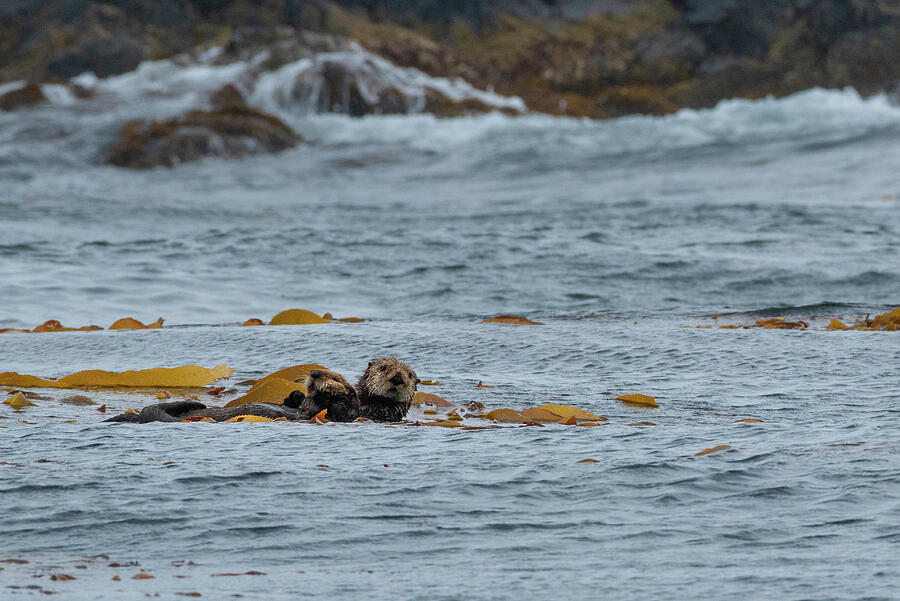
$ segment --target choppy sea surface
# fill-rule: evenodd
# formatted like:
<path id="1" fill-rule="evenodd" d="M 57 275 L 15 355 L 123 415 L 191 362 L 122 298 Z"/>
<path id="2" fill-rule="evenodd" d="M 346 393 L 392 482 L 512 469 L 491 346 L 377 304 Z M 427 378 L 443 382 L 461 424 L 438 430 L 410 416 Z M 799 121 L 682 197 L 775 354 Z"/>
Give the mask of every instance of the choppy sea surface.
<path id="1" fill-rule="evenodd" d="M 369 599 L 896 599 L 900 584 L 900 387 L 900 338 L 896 332 L 826 331 L 828 317 L 854 318 L 900 307 L 900 191 L 897 178 L 900 112 L 886 97 L 862 99 L 853 91 L 814 90 L 780 100 L 728 101 L 710 110 L 600 122 L 538 116 L 483 116 L 441 120 L 419 115 L 355 119 L 311 114 L 255 100 L 288 120 L 310 143 L 279 155 L 136 172 L 101 165 L 98 158 L 127 118 L 173 114 L 222 81 L 199 77 L 152 95 L 139 85 L 147 72 L 105 80 L 95 98 L 78 101 L 59 93 L 51 104 L 0 116 L 0 328 L 31 328 L 51 318 L 69 326 L 108 325 L 118 317 L 167 318 L 164 330 L 0 335 L 0 369 L 53 378 L 84 369 L 121 370 L 225 363 L 236 369 L 229 386 L 297 363 L 320 363 L 356 379 L 371 358 L 394 354 L 442 386 L 427 389 L 461 405 L 475 399 L 490 408 L 569 403 L 610 418 L 600 428 L 554 425 L 474 431 L 366 424 L 103 424 L 100 403 L 111 413 L 157 401 L 155 394 L 86 390 L 96 405 L 81 407 L 60 402 L 70 391 L 36 391 L 48 397 L 19 413 L 0 404 L 0 561 L 0 582 L 1 598 L 125 599 L 202 597 Z M 362 323 L 248 328 L 236 324 L 293 307 L 371 319 Z M 807 331 L 697 329 L 680 327 L 743 322 L 780 315 L 811 322 Z M 479 323 L 499 313 L 525 315 L 546 325 L 523 327 Z M 659 409 L 628 407 L 614 398 L 627 392 L 654 395 Z M 695 453 L 720 444 L 731 448 L 699 457 Z"/>

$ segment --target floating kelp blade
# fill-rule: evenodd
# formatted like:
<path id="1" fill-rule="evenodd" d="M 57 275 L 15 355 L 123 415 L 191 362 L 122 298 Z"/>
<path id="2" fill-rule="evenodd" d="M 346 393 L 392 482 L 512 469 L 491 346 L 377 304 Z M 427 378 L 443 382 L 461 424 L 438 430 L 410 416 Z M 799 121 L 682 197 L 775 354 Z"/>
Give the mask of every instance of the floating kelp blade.
<path id="1" fill-rule="evenodd" d="M 872 321 L 872 328 L 894 330 L 900 328 L 900 307 L 891 311 L 876 316 Z"/>
<path id="2" fill-rule="evenodd" d="M 555 423 L 561 419 L 562 415 L 554 413 L 542 407 L 524 409 L 519 412 L 526 422 Z"/>
<path id="3" fill-rule="evenodd" d="M 428 404 L 441 407 L 450 407 L 454 404 L 437 395 L 429 393 L 420 392 L 416 392 L 412 401 L 412 405 L 417 405 Z"/>
<path id="4" fill-rule="evenodd" d="M 731 449 L 731 445 L 719 445 L 714 447 L 708 448 L 696 453 L 695 456 L 702 456 L 720 451 Z"/>
<path id="5" fill-rule="evenodd" d="M 659 406 L 654 397 L 648 395 L 638 394 L 627 394 L 616 398 L 616 400 L 620 400 L 630 406 L 655 407 L 659 407 Z"/>
<path id="6" fill-rule="evenodd" d="M 289 309 L 274 316 L 269 325 L 297 325 L 320 324 L 328 324 L 330 321 L 312 312 L 301 309 Z"/>
<path id="7" fill-rule="evenodd" d="M 129 317 L 122 318 L 113 323 L 109 328 L 111 330 L 127 330 L 150 329 L 158 329 L 163 327 L 164 318 L 159 317 L 156 322 L 146 325 L 136 319 Z"/>
<path id="8" fill-rule="evenodd" d="M 244 422 L 249 422 L 260 423 L 273 422 L 277 420 L 271 418 L 255 415 L 239 415 L 229 419 L 225 423 Z"/>
<path id="9" fill-rule="evenodd" d="M 142 370 L 127 371 L 119 373 L 100 370 L 88 370 L 75 373 L 56 380 L 44 379 L 29 375 L 23 375 L 13 372 L 0 373 L 0 385 L 27 388 L 57 388 L 61 389 L 89 387 L 121 387 L 152 388 L 156 387 L 179 388 L 205 387 L 217 380 L 229 377 L 235 371 L 223 364 L 210 369 L 199 366 L 184 366 L 173 368 L 157 368 Z"/>
<path id="10" fill-rule="evenodd" d="M 422 426 L 433 426 L 447 428 L 459 428 L 463 425 L 458 421 L 446 420 L 436 420 L 434 421 L 430 421 L 416 422 Z"/>
<path id="11" fill-rule="evenodd" d="M 306 394 L 306 390 L 303 384 L 280 378 L 273 378 L 257 384 L 246 394 L 227 403 L 225 407 L 232 407 L 252 403 L 262 403 L 283 404 L 284 400 L 294 391 L 299 391 Z"/>
<path id="12" fill-rule="evenodd" d="M 75 328 L 69 328 L 65 327 L 57 320 L 49 320 L 44 323 L 34 328 L 32 332 L 36 333 L 70 331 L 75 331 Z"/>
<path id="13" fill-rule="evenodd" d="M 574 406 L 554 404 L 545 404 L 536 408 L 547 411 L 562 418 L 566 418 L 572 416 L 579 420 L 598 421 L 605 421 L 607 418 L 600 416 Z"/>
<path id="14" fill-rule="evenodd" d="M 507 408 L 501 408 L 499 409 L 495 409 L 480 416 L 481 418 L 504 423 L 525 423 L 527 421 L 521 412 Z"/>
<path id="15" fill-rule="evenodd" d="M 304 381 L 310 372 L 317 369 L 324 370 L 328 368 L 317 364 L 300 364 L 279 370 L 261 378 L 251 387 L 251 390 L 260 386 L 265 382 L 272 379 L 282 379 L 300 383 Z"/>
<path id="16" fill-rule="evenodd" d="M 544 325 L 544 323 L 533 321 L 523 316 L 503 315 L 491 318 L 485 319 L 481 323 L 495 323 L 511 325 Z"/>
<path id="17" fill-rule="evenodd" d="M 24 395 L 20 392 L 11 397 L 4 401 L 3 400 L 3 404 L 7 405 L 16 410 L 20 410 L 28 406 L 36 406 L 36 404 L 26 399 Z"/>

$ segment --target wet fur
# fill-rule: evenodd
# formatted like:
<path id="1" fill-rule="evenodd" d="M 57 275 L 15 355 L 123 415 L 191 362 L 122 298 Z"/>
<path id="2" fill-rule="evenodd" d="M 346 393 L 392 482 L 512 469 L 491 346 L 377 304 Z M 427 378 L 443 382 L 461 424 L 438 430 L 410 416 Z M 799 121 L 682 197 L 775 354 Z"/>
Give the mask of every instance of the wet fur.
<path id="1" fill-rule="evenodd" d="M 181 401 L 154 404 L 144 408 L 138 413 L 124 413 L 105 421 L 112 422 L 144 423 L 155 422 L 179 422 L 190 417 L 208 417 L 218 422 L 224 421 L 240 415 L 253 415 L 275 419 L 282 417 L 292 420 L 308 420 L 327 408 L 326 418 L 330 421 L 353 421 L 358 415 L 359 403 L 356 391 L 352 385 L 338 373 L 324 369 L 310 371 L 305 382 L 307 394 L 296 391 L 286 398 L 283 404 L 261 403 L 244 404 L 232 407 L 208 407 L 197 401 Z"/>
<path id="2" fill-rule="evenodd" d="M 231 407 L 208 407 L 197 401 L 178 401 L 167 403 L 159 403 L 145 407 L 138 413 L 124 413 L 106 420 L 108 422 L 146 423 L 155 422 L 178 422 L 191 417 L 208 417 L 218 421 L 224 421 L 240 415 L 253 415 L 275 419 L 282 417 L 292 420 L 303 419 L 300 410 L 286 406 L 268 403 L 260 403 L 248 404 Z"/>
<path id="3" fill-rule="evenodd" d="M 419 381 L 414 371 L 406 364 L 394 358 L 381 358 L 370 362 L 356 387 L 360 405 L 359 416 L 381 422 L 393 422 L 402 421 L 409 409 Z"/>
<path id="4" fill-rule="evenodd" d="M 144 408 L 138 413 L 124 413 L 106 420 L 110 422 L 144 423 L 157 422 L 179 422 L 190 417 L 208 417 L 218 422 L 224 421 L 240 415 L 254 415 L 275 419 L 282 417 L 292 420 L 308 420 L 327 408 L 326 418 L 330 421 L 349 422 L 360 416 L 376 421 L 401 421 L 408 411 L 418 380 L 409 366 L 393 358 L 371 361 L 356 389 L 338 373 L 326 369 L 312 370 L 304 383 L 308 393 L 294 392 L 281 404 L 257 403 L 228 407 L 209 407 L 197 401 L 180 401 L 150 405 Z M 361 404 L 360 390 L 365 395 L 366 403 L 365 408 Z M 399 384 L 390 382 L 395 375 Z"/>
<path id="5" fill-rule="evenodd" d="M 307 393 L 305 397 L 299 404 L 299 412 L 307 419 L 313 417 L 324 409 L 328 409 L 326 417 L 329 421 L 346 422 L 352 421 L 358 417 L 360 406 L 356 390 L 344 377 L 337 373 L 326 369 L 319 369 L 311 371 L 305 382 Z"/>

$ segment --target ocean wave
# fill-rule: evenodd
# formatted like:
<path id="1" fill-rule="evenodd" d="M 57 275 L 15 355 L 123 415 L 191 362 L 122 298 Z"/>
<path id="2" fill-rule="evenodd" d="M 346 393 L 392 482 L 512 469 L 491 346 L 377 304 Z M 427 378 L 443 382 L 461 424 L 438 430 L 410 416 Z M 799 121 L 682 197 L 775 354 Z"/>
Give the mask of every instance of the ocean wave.
<path id="1" fill-rule="evenodd" d="M 855 89 L 830 90 L 815 88 L 782 98 L 724 100 L 711 109 L 684 109 L 663 117 L 636 115 L 605 121 L 534 114 L 506 115 L 500 111 L 523 113 L 528 109 L 520 99 L 477 89 L 464 80 L 432 77 L 418 70 L 398 66 L 357 46 L 343 50 L 320 53 L 269 69 L 266 51 L 244 60 L 222 64 L 214 51 L 194 58 L 184 56 L 142 63 L 135 71 L 104 79 L 82 74 L 71 81 L 72 86 L 93 92 L 94 98 L 77 99 L 65 85 L 42 86 L 50 102 L 39 112 L 58 111 L 60 119 L 79 119 L 81 132 L 92 128 L 107 135 L 111 124 L 133 118 L 161 118 L 208 106 L 209 95 L 229 83 L 239 88 L 253 105 L 281 116 L 310 143 L 328 146 L 385 147 L 440 154 L 461 152 L 479 164 L 553 162 L 578 165 L 606 158 L 638 154 L 666 156 L 689 149 L 732 147 L 786 142 L 802 152 L 867 141 L 880 135 L 896 135 L 900 128 L 900 108 L 885 94 L 864 98 Z M 373 108 L 385 104 L 387 96 L 399 94 L 402 114 L 349 117 L 350 108 L 331 105 L 333 94 L 323 93 L 323 86 L 336 85 L 327 72 L 330 65 L 338 65 L 341 80 Z M 497 112 L 454 118 L 440 118 L 423 112 L 426 97 L 433 92 L 456 102 L 475 100 Z M 14 124 L 13 117 L 0 115 L 0 126 L 7 120 Z M 18 87 L 22 82 L 11 82 L 2 89 Z"/>
<path id="2" fill-rule="evenodd" d="M 287 118 L 313 142 L 330 145 L 351 144 L 392 144 L 439 152 L 468 147 L 479 147 L 499 157 L 527 147 L 542 155 L 558 155 L 591 159 L 627 154 L 652 153 L 723 145 L 731 147 L 783 141 L 798 144 L 817 140 L 839 145 L 841 140 L 852 141 L 863 133 L 889 133 L 900 128 L 900 109 L 884 95 L 864 98 L 854 89 L 835 90 L 813 89 L 784 98 L 755 100 L 734 99 L 721 102 L 715 108 L 700 110 L 685 109 L 664 117 L 632 116 L 606 121 L 600 121 L 535 114 L 512 116 L 497 113 L 442 120 L 432 115 L 375 116 L 353 119 L 335 115 L 318 115 L 313 118 Z"/>

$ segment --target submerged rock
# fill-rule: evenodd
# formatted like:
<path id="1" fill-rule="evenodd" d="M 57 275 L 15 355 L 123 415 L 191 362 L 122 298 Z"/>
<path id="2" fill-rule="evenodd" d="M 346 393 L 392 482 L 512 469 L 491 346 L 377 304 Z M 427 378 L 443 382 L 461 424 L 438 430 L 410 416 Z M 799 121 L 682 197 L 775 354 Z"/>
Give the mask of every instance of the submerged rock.
<path id="1" fill-rule="evenodd" d="M 119 142 L 111 149 L 106 162 L 116 166 L 140 169 L 161 166 L 171 167 L 180 163 L 194 161 L 209 156 L 236 158 L 251 154 L 276 153 L 295 146 L 302 140 L 293 130 L 278 118 L 264 112 L 238 104 L 233 104 L 207 111 L 201 110 L 191 111 L 181 116 L 163 121 L 134 120 L 126 123 L 122 130 Z"/>
<path id="2" fill-rule="evenodd" d="M 42 90 L 39 84 L 32 82 L 28 82 L 22 87 L 0 94 L 0 110 L 7 111 L 15 110 L 22 107 L 31 105 L 46 101 L 47 99 Z"/>

